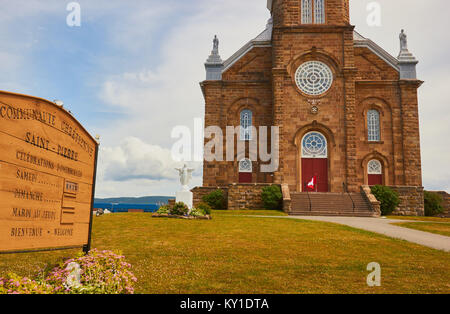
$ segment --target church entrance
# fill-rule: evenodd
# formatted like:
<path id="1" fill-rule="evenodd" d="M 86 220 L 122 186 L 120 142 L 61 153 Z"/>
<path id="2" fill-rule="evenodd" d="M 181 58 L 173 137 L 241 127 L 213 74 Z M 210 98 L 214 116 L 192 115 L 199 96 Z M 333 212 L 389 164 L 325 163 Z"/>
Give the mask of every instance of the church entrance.
<path id="1" fill-rule="evenodd" d="M 306 184 L 314 178 L 316 179 L 316 187 L 314 192 L 329 192 L 328 181 L 328 154 L 327 141 L 324 135 L 315 131 L 306 134 L 302 141 L 302 158 L 301 162 L 302 172 L 302 190 L 306 192 Z"/>

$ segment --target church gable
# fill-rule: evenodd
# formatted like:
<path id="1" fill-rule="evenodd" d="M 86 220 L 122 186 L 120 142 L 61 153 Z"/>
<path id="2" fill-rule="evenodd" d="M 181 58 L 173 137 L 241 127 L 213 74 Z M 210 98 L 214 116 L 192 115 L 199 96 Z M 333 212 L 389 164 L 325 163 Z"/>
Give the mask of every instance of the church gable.
<path id="1" fill-rule="evenodd" d="M 358 70 L 357 79 L 360 80 L 399 80 L 399 72 L 386 62 L 377 55 L 367 48 L 357 47 L 355 50 L 355 65 Z"/>
<path id="2" fill-rule="evenodd" d="M 222 77 L 224 81 L 255 81 L 270 80 L 271 76 L 272 60 L 272 49 L 269 47 L 258 47 L 252 49 L 248 52 L 228 69 L 224 72 Z"/>

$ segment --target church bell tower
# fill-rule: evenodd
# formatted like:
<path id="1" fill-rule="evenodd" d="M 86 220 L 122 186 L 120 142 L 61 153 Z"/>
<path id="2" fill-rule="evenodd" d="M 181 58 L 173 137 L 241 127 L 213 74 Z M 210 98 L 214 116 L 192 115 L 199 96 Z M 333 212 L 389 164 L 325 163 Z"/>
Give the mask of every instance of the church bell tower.
<path id="1" fill-rule="evenodd" d="M 273 118 L 274 124 L 280 127 L 280 156 L 290 156 L 297 155 L 296 159 L 281 158 L 279 171 L 274 174 L 275 183 L 297 182 L 297 186 L 290 185 L 291 190 L 302 191 L 313 166 L 308 165 L 301 146 L 308 133 L 316 131 L 328 145 L 328 153 L 322 161 L 317 174 L 324 182 L 319 182 L 322 192 L 340 192 L 344 183 L 352 192 L 359 189 L 355 170 L 356 166 L 355 93 L 354 26 L 350 25 L 349 12 L 349 0 L 268 0 L 268 6 L 273 18 L 273 65 L 272 74 L 274 111 Z M 339 179 L 331 175 L 331 169 L 336 170 L 340 168 Z M 346 148 L 339 150 L 335 149 L 332 142 Z M 332 161 L 345 160 L 346 166 Z M 293 124 L 292 120 L 293 116 L 300 117 Z M 318 164 L 317 160 L 310 163 Z M 297 134 L 294 139 L 291 134 Z"/>

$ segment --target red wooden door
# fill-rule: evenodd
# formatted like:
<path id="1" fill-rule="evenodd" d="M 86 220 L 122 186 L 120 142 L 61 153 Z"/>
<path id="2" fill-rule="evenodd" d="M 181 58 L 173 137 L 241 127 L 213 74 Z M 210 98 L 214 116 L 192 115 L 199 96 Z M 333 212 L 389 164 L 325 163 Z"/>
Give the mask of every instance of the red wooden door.
<path id="1" fill-rule="evenodd" d="M 252 173 L 248 173 L 240 172 L 239 175 L 239 183 L 252 183 Z"/>
<path id="2" fill-rule="evenodd" d="M 304 191 L 305 182 L 310 182 L 315 175 L 317 179 L 317 192 L 329 192 L 328 187 L 328 159 L 324 158 L 323 159 L 311 158 L 302 158 L 302 185 Z"/>
<path id="3" fill-rule="evenodd" d="M 381 174 L 369 174 L 368 177 L 368 182 L 369 186 L 382 185 L 383 185 L 383 178 Z"/>

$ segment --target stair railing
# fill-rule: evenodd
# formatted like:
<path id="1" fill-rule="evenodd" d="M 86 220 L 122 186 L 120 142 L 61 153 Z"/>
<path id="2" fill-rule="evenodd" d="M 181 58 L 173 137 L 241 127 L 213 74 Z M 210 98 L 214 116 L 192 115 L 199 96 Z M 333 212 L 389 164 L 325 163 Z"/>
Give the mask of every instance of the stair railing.
<path id="1" fill-rule="evenodd" d="M 312 203 L 308 189 L 308 182 L 305 182 L 304 185 L 304 190 L 306 191 L 309 201 L 310 212 L 312 212 Z"/>
<path id="2" fill-rule="evenodd" d="M 355 203 L 350 193 L 349 192 L 347 184 L 344 181 L 343 184 L 343 188 L 345 193 L 347 193 L 352 202 L 353 210 L 354 213 L 356 209 L 356 207 Z"/>

